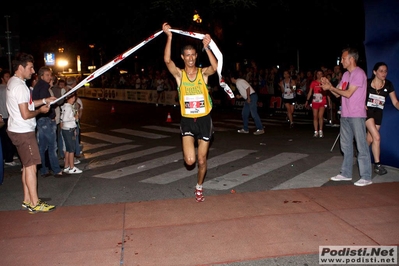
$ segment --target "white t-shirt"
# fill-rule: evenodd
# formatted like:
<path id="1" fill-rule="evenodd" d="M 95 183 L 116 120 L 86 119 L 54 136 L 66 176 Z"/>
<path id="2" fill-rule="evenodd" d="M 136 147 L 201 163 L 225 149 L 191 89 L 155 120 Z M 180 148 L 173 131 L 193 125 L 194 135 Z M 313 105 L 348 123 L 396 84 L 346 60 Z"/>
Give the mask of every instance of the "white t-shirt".
<path id="1" fill-rule="evenodd" d="M 241 96 L 246 100 L 247 98 L 247 92 L 246 90 L 249 86 L 250 88 L 250 94 L 251 94 L 255 93 L 254 89 L 251 86 L 246 80 L 239 78 L 236 81 L 236 87 L 238 90 Z"/>
<path id="2" fill-rule="evenodd" d="M 62 124 L 62 129 L 67 130 L 68 130 L 71 128 L 76 128 L 75 111 L 74 107 L 69 103 L 68 104 L 67 102 L 62 105 L 62 112 L 61 116 Z"/>
<path id="3" fill-rule="evenodd" d="M 28 119 L 23 119 L 19 108 L 19 104 L 24 103 L 28 103 L 28 108 L 31 112 L 35 110 L 34 101 L 32 100 L 31 91 L 26 85 L 24 81 L 17 77 L 14 76 L 9 79 L 7 86 L 7 99 L 6 103 L 9 114 L 8 126 L 8 130 L 12 132 L 21 133 L 25 133 L 35 131 L 36 125 L 36 117 Z"/>

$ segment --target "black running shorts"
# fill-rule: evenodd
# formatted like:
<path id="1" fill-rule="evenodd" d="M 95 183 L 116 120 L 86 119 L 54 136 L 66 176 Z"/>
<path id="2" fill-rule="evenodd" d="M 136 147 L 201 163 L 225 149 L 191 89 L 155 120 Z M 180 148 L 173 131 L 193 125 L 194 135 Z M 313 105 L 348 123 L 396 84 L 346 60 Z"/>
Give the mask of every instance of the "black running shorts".
<path id="1" fill-rule="evenodd" d="M 207 115 L 202 117 L 194 118 L 190 118 L 182 117 L 181 119 L 180 128 L 181 134 L 183 137 L 188 136 L 194 137 L 196 139 L 201 139 L 205 141 L 210 141 L 211 138 L 213 133 L 213 125 L 212 120 L 210 114 Z"/>

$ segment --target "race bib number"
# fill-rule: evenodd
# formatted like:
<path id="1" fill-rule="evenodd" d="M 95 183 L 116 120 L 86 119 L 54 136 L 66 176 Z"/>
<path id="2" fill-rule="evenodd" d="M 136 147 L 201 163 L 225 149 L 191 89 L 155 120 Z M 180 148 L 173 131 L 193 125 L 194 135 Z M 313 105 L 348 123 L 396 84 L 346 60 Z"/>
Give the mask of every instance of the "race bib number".
<path id="1" fill-rule="evenodd" d="M 384 107 L 385 101 L 385 97 L 380 95 L 372 94 L 370 92 L 367 104 L 368 107 L 371 107 L 383 109 Z"/>
<path id="2" fill-rule="evenodd" d="M 320 93 L 314 93 L 313 98 L 313 102 L 317 103 L 321 103 L 323 99 L 323 95 Z"/>
<path id="3" fill-rule="evenodd" d="M 185 109 L 185 114 L 204 114 L 205 112 L 205 105 L 204 96 L 202 95 L 187 95 L 184 97 Z"/>
<path id="4" fill-rule="evenodd" d="M 287 87 L 284 91 L 284 98 L 287 99 L 292 99 L 294 98 L 294 94 L 290 88 L 287 89 Z"/>

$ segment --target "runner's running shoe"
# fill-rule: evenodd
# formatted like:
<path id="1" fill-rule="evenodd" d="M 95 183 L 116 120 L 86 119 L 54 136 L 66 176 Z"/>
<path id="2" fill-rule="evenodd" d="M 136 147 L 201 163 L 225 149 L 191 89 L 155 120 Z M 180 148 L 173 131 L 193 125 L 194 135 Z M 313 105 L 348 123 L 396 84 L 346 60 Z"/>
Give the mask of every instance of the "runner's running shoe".
<path id="1" fill-rule="evenodd" d="M 200 190 L 201 189 L 196 189 L 195 191 L 196 201 L 199 202 L 203 202 L 205 199 L 203 195 L 203 191 L 202 189 Z"/>

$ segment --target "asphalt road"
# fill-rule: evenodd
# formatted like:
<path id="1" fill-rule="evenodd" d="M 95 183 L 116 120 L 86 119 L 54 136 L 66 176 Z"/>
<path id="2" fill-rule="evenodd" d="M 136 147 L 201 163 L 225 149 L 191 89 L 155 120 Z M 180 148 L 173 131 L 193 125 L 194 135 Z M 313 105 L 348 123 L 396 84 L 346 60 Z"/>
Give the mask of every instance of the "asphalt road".
<path id="1" fill-rule="evenodd" d="M 183 163 L 179 130 L 180 113 L 177 107 L 120 102 L 83 99 L 84 111 L 81 123 L 83 154 L 79 168 L 83 170 L 83 174 L 67 175 L 62 178 L 46 177 L 38 176 L 38 189 L 40 198 L 59 207 L 103 204 L 125 202 L 137 202 L 169 199 L 190 198 L 194 201 L 194 189 L 196 182 L 196 169 L 187 169 Z M 324 138 L 313 138 L 313 127 L 310 117 L 295 117 L 296 126 L 291 130 L 284 115 L 272 115 L 259 112 L 265 128 L 265 134 L 256 136 L 251 133 L 255 130 L 254 122 L 250 123 L 250 134 L 240 134 L 236 131 L 242 127 L 240 110 L 214 108 L 212 115 L 215 131 L 208 157 L 208 170 L 204 185 L 204 197 L 211 195 L 297 188 L 347 185 L 359 178 L 355 163 L 353 181 L 343 182 L 328 181 L 330 177 L 338 174 L 342 160 L 338 139 L 339 127 L 326 126 L 324 130 Z M 20 210 L 22 197 L 20 165 L 12 167 L 6 166 L 4 183 L 0 188 L 0 211 Z M 254 261 L 231 263 L 222 265 L 237 266 L 284 265 L 313 265 L 318 258 L 318 254 L 263 259 Z M 387 166 L 388 174 L 381 176 L 374 175 L 373 182 L 399 182 L 399 169 Z M 169 113 L 171 121 L 167 120 Z"/>
<path id="2" fill-rule="evenodd" d="M 63 206 L 156 200 L 163 199 L 193 197 L 193 189 L 196 183 L 196 169 L 186 169 L 182 157 L 179 130 L 180 115 L 178 107 L 131 103 L 83 99 L 84 111 L 81 123 L 83 154 L 79 167 L 83 170 L 82 174 L 68 175 L 63 178 L 39 177 L 39 195 L 54 205 Z M 236 131 L 242 127 L 240 110 L 215 108 L 212 112 L 215 131 L 208 158 L 208 170 L 204 185 L 204 196 L 236 192 L 245 192 L 292 188 L 340 185 L 348 182 L 333 182 L 328 179 L 339 173 L 342 157 L 339 147 L 339 140 L 334 147 L 339 131 L 339 127 L 325 126 L 325 138 L 313 138 L 312 121 L 307 117 L 295 117 L 296 126 L 291 130 L 283 115 L 273 116 L 260 113 L 266 133 L 258 136 L 253 135 L 254 125 L 251 120 L 250 134 L 240 134 Z M 0 211 L 19 209 L 22 196 L 20 176 L 20 166 L 10 167 L 6 166 L 4 183 L 0 188 Z M 374 182 L 386 182 L 398 179 L 398 168 L 388 168 L 389 173 L 383 177 L 379 176 L 374 177 Z M 354 181 L 359 179 L 356 164 L 354 170 Z M 172 121 L 166 122 L 169 113 Z"/>

